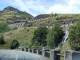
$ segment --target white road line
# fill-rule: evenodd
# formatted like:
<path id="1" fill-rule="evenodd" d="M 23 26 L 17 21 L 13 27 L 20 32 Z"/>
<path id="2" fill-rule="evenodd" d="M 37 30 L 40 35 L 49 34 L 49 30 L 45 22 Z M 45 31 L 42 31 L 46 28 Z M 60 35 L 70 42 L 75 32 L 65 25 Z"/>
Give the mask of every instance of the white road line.
<path id="1" fill-rule="evenodd" d="M 16 55 L 16 60 L 18 59 L 18 54 L 17 53 L 13 53 Z"/>

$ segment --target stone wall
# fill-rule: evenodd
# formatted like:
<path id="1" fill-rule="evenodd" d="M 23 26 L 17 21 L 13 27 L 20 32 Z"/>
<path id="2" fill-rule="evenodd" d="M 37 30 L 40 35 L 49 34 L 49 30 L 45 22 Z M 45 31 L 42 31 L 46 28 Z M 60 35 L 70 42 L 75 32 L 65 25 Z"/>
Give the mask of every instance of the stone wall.
<path id="1" fill-rule="evenodd" d="M 26 27 L 29 28 L 38 28 L 40 26 L 44 26 L 50 29 L 53 27 L 55 27 L 53 26 L 57 23 L 61 23 L 60 24 L 64 31 L 69 30 L 67 29 L 71 26 L 69 25 L 74 25 L 77 21 L 79 19 L 75 19 L 73 20 L 69 20 L 63 21 L 53 22 L 49 24 L 41 24 L 37 26 L 35 26 L 29 27 L 25 26 L 26 21 L 21 22 L 15 23 L 11 23 L 7 25 L 11 28 L 15 27 L 19 28 L 18 29 Z M 31 20 L 27 21 L 28 22 L 40 21 L 38 20 Z M 47 17 L 46 19 L 48 19 Z"/>
<path id="2" fill-rule="evenodd" d="M 51 16 L 46 14 L 44 15 L 39 15 L 33 18 L 36 20 L 37 19 L 43 19 Z"/>
<path id="3" fill-rule="evenodd" d="M 24 28 L 25 22 L 18 22 L 20 23 L 15 23 L 9 24 L 7 25 L 11 28 L 16 27 L 19 28 L 17 29 Z"/>

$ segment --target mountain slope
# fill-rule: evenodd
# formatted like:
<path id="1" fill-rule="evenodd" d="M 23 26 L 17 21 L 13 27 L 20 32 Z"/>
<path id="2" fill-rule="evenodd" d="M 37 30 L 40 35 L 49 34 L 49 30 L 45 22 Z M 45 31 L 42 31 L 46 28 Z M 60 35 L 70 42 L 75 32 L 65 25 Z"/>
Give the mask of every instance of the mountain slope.
<path id="1" fill-rule="evenodd" d="M 26 20 L 29 18 L 33 18 L 33 16 L 28 13 L 24 11 L 23 13 L 23 11 L 19 11 L 19 10 L 10 6 L 7 7 L 2 10 L 4 11 L 0 11 L 0 21 L 5 21 L 9 23 L 18 22 Z"/>
<path id="2" fill-rule="evenodd" d="M 18 29 L 7 32 L 4 33 L 4 37 L 5 43 L 6 44 L 0 45 L 0 49 L 9 49 L 10 47 L 11 41 L 14 39 L 18 40 L 21 46 L 22 45 L 27 46 L 31 43 L 31 39 L 33 35 L 35 29 L 36 31 L 36 28 L 28 28 L 30 29 L 26 28 L 21 28 L 23 29 Z"/>

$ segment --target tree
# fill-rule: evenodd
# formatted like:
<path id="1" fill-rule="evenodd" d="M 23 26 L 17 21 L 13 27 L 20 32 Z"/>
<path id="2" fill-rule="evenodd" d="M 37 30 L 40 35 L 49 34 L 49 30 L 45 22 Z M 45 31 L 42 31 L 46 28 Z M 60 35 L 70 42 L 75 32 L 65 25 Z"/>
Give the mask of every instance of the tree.
<path id="1" fill-rule="evenodd" d="M 2 34 L 0 36 L 0 43 L 1 45 L 5 43 L 4 40 L 4 38 Z"/>
<path id="2" fill-rule="evenodd" d="M 48 32 L 48 29 L 45 27 L 40 27 L 34 31 L 34 34 L 31 40 L 32 44 L 34 47 L 36 46 L 40 47 L 38 46 L 45 46 L 46 44 L 46 39 L 47 37 L 46 36 Z"/>
<path id="3" fill-rule="evenodd" d="M 75 50 L 80 50 L 80 20 L 77 20 L 79 21 L 75 24 L 77 25 L 71 26 L 70 25 L 69 32 L 69 43 L 72 49 Z"/>
<path id="4" fill-rule="evenodd" d="M 57 23 L 57 25 L 56 23 L 52 29 L 51 28 L 47 36 L 46 42 L 47 40 L 47 47 L 48 45 L 49 49 L 52 49 L 56 47 L 57 45 L 58 47 L 58 45 L 62 40 L 63 34 L 64 36 L 64 31 L 62 30 L 62 26 L 61 28 L 59 23 Z"/>
<path id="5" fill-rule="evenodd" d="M 0 22 L 0 33 L 2 33 L 6 31 L 9 31 L 11 29 L 7 26 L 9 25 L 5 22 Z"/>
<path id="6" fill-rule="evenodd" d="M 29 15 L 28 20 L 32 19 Z"/>
<path id="7" fill-rule="evenodd" d="M 15 38 L 11 43 L 11 44 L 10 48 L 13 49 L 18 48 L 19 44 L 19 43 Z"/>
<path id="8" fill-rule="evenodd" d="M 55 12 L 55 16 L 58 16 L 57 12 L 56 14 Z"/>
<path id="9" fill-rule="evenodd" d="M 57 17 L 54 19 L 59 20 L 59 18 Z"/>

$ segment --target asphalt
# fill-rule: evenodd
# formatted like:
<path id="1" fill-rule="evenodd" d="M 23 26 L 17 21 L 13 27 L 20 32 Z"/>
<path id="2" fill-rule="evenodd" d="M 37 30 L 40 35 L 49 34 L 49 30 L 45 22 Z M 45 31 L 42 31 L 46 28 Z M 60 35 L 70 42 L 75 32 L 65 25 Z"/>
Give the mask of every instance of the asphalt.
<path id="1" fill-rule="evenodd" d="M 36 54 L 35 54 L 27 52 L 20 51 L 12 50 L 0 50 L 0 60 L 49 60 L 44 57 Z"/>

